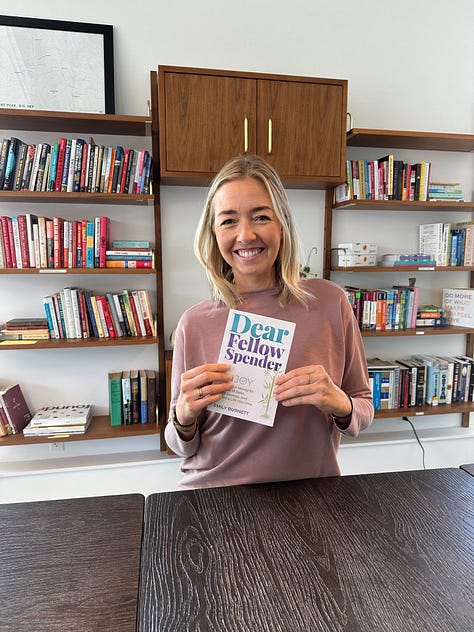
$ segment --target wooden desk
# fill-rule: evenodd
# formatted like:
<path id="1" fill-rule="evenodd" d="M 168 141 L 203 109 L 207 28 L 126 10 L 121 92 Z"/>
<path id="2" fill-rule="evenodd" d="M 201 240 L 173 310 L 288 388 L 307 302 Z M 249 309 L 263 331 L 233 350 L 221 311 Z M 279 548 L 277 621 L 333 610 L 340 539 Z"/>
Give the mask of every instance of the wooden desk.
<path id="1" fill-rule="evenodd" d="M 462 470 L 474 476 L 474 464 L 465 464 L 460 466 Z"/>
<path id="2" fill-rule="evenodd" d="M 132 631 L 136 629 L 137 602 L 144 503 L 144 497 L 139 494 L 103 497 L 0 505 L 0 632 L 107 632 Z"/>
<path id="3" fill-rule="evenodd" d="M 146 499 L 138 630 L 143 631 L 186 631 L 357 632 L 467 632 L 474 629 L 474 478 L 454 469 L 380 474 L 158 494 Z"/>

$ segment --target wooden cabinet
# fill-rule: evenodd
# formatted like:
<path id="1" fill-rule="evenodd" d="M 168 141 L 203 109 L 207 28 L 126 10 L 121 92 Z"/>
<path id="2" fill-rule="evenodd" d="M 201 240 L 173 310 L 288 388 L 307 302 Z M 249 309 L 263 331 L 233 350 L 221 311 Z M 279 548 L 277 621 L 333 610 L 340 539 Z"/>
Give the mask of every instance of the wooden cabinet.
<path id="1" fill-rule="evenodd" d="M 163 66 L 158 66 L 161 180 L 163 184 L 206 185 L 224 163 L 233 156 L 242 153 L 257 153 L 270 162 L 282 177 L 286 186 L 301 188 L 326 188 L 343 180 L 345 172 L 345 128 L 347 97 L 347 80 L 340 80 Z"/>
<path id="2" fill-rule="evenodd" d="M 73 218 L 81 213 L 106 214 L 112 218 L 124 204 L 134 210 L 147 206 L 144 217 L 150 231 L 146 237 L 155 243 L 155 269 L 78 268 L 68 269 L 0 268 L 0 276 L 4 279 L 15 276 L 18 281 L 8 287 L 27 286 L 28 298 L 25 302 L 26 308 L 41 304 L 43 294 L 35 287 L 39 278 L 48 276 L 57 279 L 57 290 L 67 285 L 87 283 L 97 280 L 103 291 L 117 280 L 125 287 L 148 287 L 156 315 L 157 336 L 136 337 L 42 340 L 26 347 L 21 341 L 0 346 L 2 352 L 2 381 L 7 380 L 8 353 L 24 353 L 24 365 L 30 362 L 29 352 L 47 353 L 46 363 L 51 383 L 55 382 L 54 369 L 55 363 L 48 354 L 61 350 L 71 354 L 92 351 L 108 354 L 112 348 L 136 347 L 139 355 L 141 346 L 155 346 L 154 363 L 158 373 L 158 421 L 161 426 L 165 421 L 165 370 L 163 336 L 163 313 L 159 189 L 155 174 L 155 194 L 147 195 L 93 193 L 65 193 L 22 191 L 0 191 L 0 200 L 3 204 L 3 214 L 9 214 L 8 205 L 12 203 L 20 204 L 23 213 L 26 205 L 35 205 L 36 212 L 51 216 L 58 214 Z M 136 137 L 136 142 L 145 144 L 146 138 L 152 136 L 153 152 L 157 151 L 158 141 L 156 113 L 158 104 L 153 100 L 152 117 L 81 114 L 55 112 L 0 110 L 0 124 L 3 129 L 25 131 L 39 138 L 52 132 L 79 134 L 99 134 L 116 137 L 114 142 L 126 143 L 126 137 Z M 134 424 L 130 426 L 111 427 L 108 416 L 100 415 L 95 417 L 85 435 L 65 437 L 60 441 L 72 441 L 111 438 L 126 438 L 136 435 L 157 434 L 160 429 L 158 424 Z M 21 433 L 0 438 L 0 446 L 50 442 L 52 438 L 44 437 L 25 438 Z M 98 370 L 97 381 L 101 389 L 107 389 L 107 373 Z M 2 299 L 4 308 L 11 302 L 2 283 Z M 152 73 L 152 88 L 156 94 L 156 73 Z M 124 224 L 128 213 L 124 208 L 119 220 Z M 20 383 L 24 392 L 28 394 L 28 383 Z M 82 397 L 80 382 L 77 387 L 78 400 Z M 122 368 L 119 357 L 110 360 Z M 82 204 L 87 206 L 79 211 L 74 210 Z M 123 233 L 116 238 L 128 238 Z M 75 365 L 71 355 L 70 366 Z"/>
<path id="3" fill-rule="evenodd" d="M 462 211 L 474 212 L 474 202 L 444 202 L 387 200 L 350 200 L 334 204 L 333 190 L 327 190 L 326 198 L 324 244 L 324 278 L 340 281 L 340 273 L 351 273 L 351 285 L 358 285 L 354 274 L 374 274 L 374 279 L 379 274 L 387 275 L 403 273 L 418 274 L 440 274 L 452 272 L 469 272 L 469 287 L 474 287 L 474 267 L 470 266 L 440 267 L 414 266 L 404 266 L 387 268 L 381 266 L 337 267 L 332 264 L 333 233 L 334 214 L 349 213 L 353 222 L 356 213 L 372 211 L 377 213 L 377 220 L 382 230 L 384 215 L 393 219 L 393 212 L 418 213 L 419 224 L 434 221 L 450 221 L 449 215 Z M 474 135 L 466 134 L 450 134 L 368 129 L 353 129 L 347 133 L 347 146 L 366 147 L 382 147 L 387 154 L 387 148 L 453 152 L 474 152 Z M 382 337 L 429 336 L 433 343 L 433 353 L 436 353 L 436 336 L 457 335 L 463 334 L 466 338 L 465 354 L 472 357 L 474 351 L 474 328 L 463 328 L 450 326 L 433 329 L 427 328 L 405 329 L 393 331 L 362 331 L 362 337 L 367 338 Z M 474 402 L 464 402 L 450 405 L 432 406 L 404 409 L 389 409 L 377 411 L 375 417 L 380 418 L 394 418 L 409 415 L 427 415 L 459 413 L 462 415 L 462 426 L 469 427 L 469 414 L 474 411 Z M 437 218 L 441 210 L 446 219 L 430 220 L 430 212 L 438 212 Z M 381 287 L 380 282 L 374 281 L 372 287 Z M 392 244 L 393 249 L 397 250 L 397 244 Z"/>

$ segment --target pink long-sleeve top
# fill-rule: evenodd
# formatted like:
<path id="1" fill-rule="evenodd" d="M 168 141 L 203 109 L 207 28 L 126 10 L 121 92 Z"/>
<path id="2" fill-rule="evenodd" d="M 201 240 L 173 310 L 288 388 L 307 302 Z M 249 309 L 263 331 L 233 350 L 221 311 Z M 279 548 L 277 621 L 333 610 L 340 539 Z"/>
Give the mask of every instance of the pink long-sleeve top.
<path id="1" fill-rule="evenodd" d="M 295 322 L 296 328 L 286 370 L 321 363 L 335 383 L 352 398 L 353 410 L 349 426 L 341 430 L 327 414 L 312 405 L 278 406 L 273 427 L 263 425 L 203 410 L 199 417 L 197 433 L 190 441 L 182 441 L 170 419 L 165 429 L 166 443 L 176 454 L 183 457 L 181 488 L 199 488 L 340 475 L 337 454 L 342 432 L 354 436 L 371 423 L 374 412 L 368 380 L 366 359 L 361 335 L 350 305 L 342 288 L 331 281 L 314 279 L 303 282 L 315 297 L 307 309 L 298 302 L 282 307 L 273 289 L 244 294 L 244 303 L 236 306 L 240 310 Z M 177 326 L 173 356 L 171 406 L 175 405 L 179 392 L 181 374 L 196 366 L 217 361 L 228 314 L 228 307 L 206 300 L 185 311 Z"/>

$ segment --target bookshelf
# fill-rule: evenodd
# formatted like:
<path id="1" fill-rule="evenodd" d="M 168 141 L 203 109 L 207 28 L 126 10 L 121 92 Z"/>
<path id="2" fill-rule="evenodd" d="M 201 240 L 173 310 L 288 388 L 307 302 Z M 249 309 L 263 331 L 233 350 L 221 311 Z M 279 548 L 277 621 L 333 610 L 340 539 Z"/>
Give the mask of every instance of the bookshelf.
<path id="1" fill-rule="evenodd" d="M 163 291 L 161 257 L 161 226 L 159 188 L 158 153 L 157 88 L 156 73 L 151 73 L 151 111 L 149 116 L 135 116 L 0 109 L 0 125 L 2 129 L 34 135 L 55 133 L 93 136 L 114 137 L 117 145 L 125 137 L 135 137 L 142 143 L 151 144 L 151 152 L 154 157 L 153 194 L 70 193 L 22 191 L 0 191 L 0 201 L 3 205 L 2 214 L 13 214 L 7 210 L 11 204 L 25 213 L 25 204 L 32 205 L 37 213 L 44 208 L 44 215 L 55 215 L 55 209 L 71 218 L 75 216 L 75 205 L 83 205 L 87 208 L 97 208 L 97 214 L 107 214 L 113 219 L 114 208 L 123 208 L 122 222 L 126 221 L 129 207 L 141 209 L 147 218 L 147 239 L 154 237 L 155 267 L 140 269 L 107 268 L 21 269 L 1 268 L 2 279 L 13 279 L 9 287 L 15 289 L 16 280 L 32 278 L 27 286 L 30 303 L 41 301 L 43 295 L 40 290 L 35 295 L 35 287 L 42 277 L 55 277 L 58 288 L 77 283 L 79 278 L 96 281 L 103 291 L 108 291 L 107 283 L 113 282 L 133 285 L 147 283 L 154 298 L 153 305 L 156 316 L 156 336 L 135 337 L 71 339 L 24 341 L 3 341 L 0 347 L 6 367 L 8 354 L 34 350 L 48 354 L 48 362 L 52 363 L 50 352 L 75 354 L 76 350 L 92 350 L 106 354 L 112 349 L 135 349 L 138 356 L 144 348 L 152 349 L 153 363 L 157 372 L 158 408 L 157 423 L 111 427 L 107 415 L 96 415 L 85 435 L 61 438 L 61 441 L 79 441 L 99 439 L 126 439 L 133 436 L 158 435 L 165 421 L 165 371 L 163 333 Z M 36 437 L 25 437 L 21 434 L 0 437 L 0 447 L 52 442 L 52 438 Z M 101 389 L 107 389 L 107 375 L 97 375 Z M 27 396 L 29 385 L 18 380 Z M 10 300 L 2 287 L 2 301 Z M 54 382 L 54 367 L 47 365 Z M 29 355 L 25 352 L 25 364 L 29 361 Z M 70 355 L 70 362 L 74 364 L 74 355 Z M 128 233 L 119 237 L 128 239 Z M 9 379 L 4 373 L 2 381 Z"/>
<path id="2" fill-rule="evenodd" d="M 337 281 L 340 273 L 350 273 L 351 281 L 354 274 L 358 275 L 367 273 L 388 275 L 400 273 L 440 275 L 444 273 L 459 272 L 469 273 L 468 287 L 474 287 L 474 266 L 456 266 L 436 267 L 424 265 L 415 266 L 411 265 L 392 267 L 376 266 L 340 267 L 332 265 L 333 231 L 336 212 L 344 223 L 345 214 L 350 212 L 352 221 L 358 212 L 373 212 L 382 227 L 384 216 L 393 217 L 392 213 L 406 213 L 442 211 L 448 218 L 450 213 L 459 212 L 474 212 L 474 202 L 444 202 L 385 200 L 349 200 L 334 204 L 334 190 L 326 191 L 325 213 L 323 277 Z M 385 153 L 398 149 L 443 152 L 474 152 L 474 135 L 355 128 L 347 132 L 347 147 L 384 148 Z M 465 355 L 473 356 L 474 349 L 474 329 L 448 326 L 436 328 L 427 328 L 405 329 L 393 331 L 379 331 L 365 330 L 361 332 L 364 339 L 404 337 L 413 337 L 461 335 L 465 337 Z M 462 427 L 468 428 L 470 413 L 474 411 L 474 402 L 466 402 L 447 405 L 414 407 L 407 409 L 388 409 L 376 411 L 375 418 L 394 418 L 412 415 L 416 416 L 450 414 L 460 414 Z"/>

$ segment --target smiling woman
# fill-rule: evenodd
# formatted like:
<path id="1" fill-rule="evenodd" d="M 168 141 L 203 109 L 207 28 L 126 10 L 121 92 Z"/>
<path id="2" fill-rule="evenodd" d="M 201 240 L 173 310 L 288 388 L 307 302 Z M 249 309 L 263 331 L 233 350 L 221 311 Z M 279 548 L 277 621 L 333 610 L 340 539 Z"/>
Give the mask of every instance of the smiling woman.
<path id="1" fill-rule="evenodd" d="M 336 475 L 340 473 L 336 456 L 342 432 L 354 435 L 371 423 L 373 411 L 365 357 L 359 329 L 343 289 L 328 280 L 301 279 L 299 273 L 300 249 L 288 200 L 280 179 L 271 166 L 260 157 L 247 155 L 234 158 L 223 167 L 211 185 L 195 237 L 195 252 L 209 278 L 213 298 L 186 310 L 177 325 L 173 357 L 170 420 L 164 432 L 170 449 L 184 457 L 182 488 L 217 486 Z M 271 395 L 278 404 L 273 425 L 250 421 L 236 409 L 221 406 L 225 393 L 238 388 L 235 381 L 236 363 L 242 366 L 253 364 L 271 375 L 273 389 Z M 244 332 L 247 317 L 240 312 L 234 318 L 235 329 L 230 328 L 231 355 L 218 362 L 220 348 L 230 309 L 236 307 L 253 314 L 296 325 L 285 375 L 270 347 L 286 333 L 284 328 L 253 327 L 252 331 Z"/>

